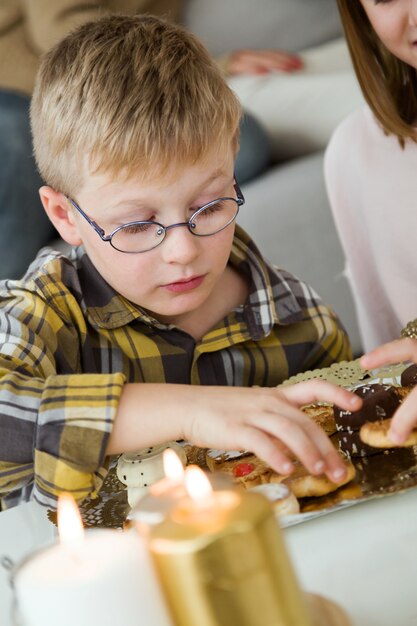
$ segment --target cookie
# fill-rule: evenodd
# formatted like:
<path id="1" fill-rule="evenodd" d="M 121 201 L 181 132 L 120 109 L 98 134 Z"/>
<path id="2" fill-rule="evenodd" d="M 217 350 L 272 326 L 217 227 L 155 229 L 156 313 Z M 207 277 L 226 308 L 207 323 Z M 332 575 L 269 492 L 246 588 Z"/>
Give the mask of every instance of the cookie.
<path id="1" fill-rule="evenodd" d="M 331 405 L 319 405 L 314 404 L 303 407 L 303 412 L 309 417 L 319 426 L 323 429 L 328 436 L 330 436 L 336 432 L 336 425 L 333 408 Z"/>
<path id="2" fill-rule="evenodd" d="M 292 515 L 300 513 L 300 507 L 297 499 L 288 486 L 281 483 L 270 483 L 266 484 L 261 484 L 250 489 L 250 491 L 264 495 L 273 504 L 274 510 L 279 516 Z"/>
<path id="3" fill-rule="evenodd" d="M 398 386 L 400 387 L 395 387 L 395 390 L 398 397 L 400 401 L 400 403 L 408 396 L 412 388 L 411 386 Z"/>
<path id="4" fill-rule="evenodd" d="M 196 446 L 192 444 L 187 441 L 182 443 L 183 448 L 187 458 L 187 464 L 191 464 L 196 465 L 203 469 L 207 469 L 206 460 L 206 455 L 207 449 Z"/>
<path id="5" fill-rule="evenodd" d="M 206 463 L 208 468 L 214 473 L 219 472 L 229 475 L 236 483 L 248 488 L 269 482 L 270 475 L 274 471 L 269 466 L 255 455 L 248 452 L 227 451 L 221 450 L 209 449 L 206 453 Z"/>
<path id="6" fill-rule="evenodd" d="M 389 438 L 388 434 L 391 424 L 392 419 L 388 419 L 377 422 L 367 423 L 362 426 L 360 430 L 360 434 L 361 440 L 369 446 L 376 448 L 389 448 L 408 447 L 417 445 L 417 428 L 413 429 L 404 443 L 400 445 L 396 444 Z"/>
<path id="7" fill-rule="evenodd" d="M 319 497 L 335 491 L 340 487 L 348 483 L 355 477 L 356 471 L 352 463 L 345 459 L 344 461 L 347 471 L 346 477 L 342 482 L 336 483 L 332 482 L 327 476 L 323 474 L 318 476 L 309 474 L 301 463 L 296 463 L 295 468 L 292 474 L 288 476 L 284 476 L 274 473 L 271 477 L 271 482 L 281 482 L 289 487 L 297 498 L 314 497 Z"/>

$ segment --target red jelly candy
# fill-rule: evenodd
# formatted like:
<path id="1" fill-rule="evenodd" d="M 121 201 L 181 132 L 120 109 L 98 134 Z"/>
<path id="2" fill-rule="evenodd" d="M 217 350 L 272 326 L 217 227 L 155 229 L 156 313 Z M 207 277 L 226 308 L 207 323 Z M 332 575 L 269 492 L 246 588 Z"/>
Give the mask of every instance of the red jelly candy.
<path id="1" fill-rule="evenodd" d="M 233 469 L 233 473 L 235 477 L 243 477 L 251 473 L 255 469 L 255 465 L 252 463 L 240 463 Z"/>

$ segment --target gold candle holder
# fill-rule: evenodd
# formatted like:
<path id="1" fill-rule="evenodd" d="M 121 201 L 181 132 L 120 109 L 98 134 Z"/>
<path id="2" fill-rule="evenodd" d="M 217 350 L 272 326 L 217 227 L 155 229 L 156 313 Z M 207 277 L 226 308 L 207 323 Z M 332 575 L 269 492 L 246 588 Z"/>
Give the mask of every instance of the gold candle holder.
<path id="1" fill-rule="evenodd" d="M 264 496 L 253 493 L 226 490 L 213 492 L 198 502 L 189 497 L 181 500 L 162 523 L 149 529 L 149 546 L 176 626 L 229 626 L 234 623 L 243 626 L 313 626 L 304 595 L 299 586 L 271 505 Z"/>

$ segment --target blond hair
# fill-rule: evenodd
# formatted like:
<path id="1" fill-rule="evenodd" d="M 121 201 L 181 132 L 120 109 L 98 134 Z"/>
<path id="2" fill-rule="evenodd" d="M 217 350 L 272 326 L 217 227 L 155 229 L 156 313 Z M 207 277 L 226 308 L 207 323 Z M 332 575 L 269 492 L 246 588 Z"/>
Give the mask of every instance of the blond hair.
<path id="1" fill-rule="evenodd" d="M 379 39 L 372 26 L 359 0 L 337 0 L 346 37 L 356 74 L 365 98 L 372 111 L 386 133 L 396 135 L 403 146 L 406 139 L 417 141 L 417 134 L 414 128 L 415 121 L 417 117 L 417 74 L 415 69 L 392 54 Z"/>
<path id="2" fill-rule="evenodd" d="M 232 141 L 236 150 L 241 109 L 236 97 L 226 83 L 217 65 L 197 38 L 180 27 L 151 16 L 121 16 L 112 15 L 83 25 L 57 44 L 44 58 L 38 74 L 31 105 L 31 121 L 35 155 L 40 172 L 46 183 L 69 195 L 82 185 L 83 164 L 93 173 L 105 173 L 128 178 L 139 173 L 144 176 L 162 176 L 173 163 L 178 167 L 203 160 L 215 149 L 221 152 L 229 148 Z"/>

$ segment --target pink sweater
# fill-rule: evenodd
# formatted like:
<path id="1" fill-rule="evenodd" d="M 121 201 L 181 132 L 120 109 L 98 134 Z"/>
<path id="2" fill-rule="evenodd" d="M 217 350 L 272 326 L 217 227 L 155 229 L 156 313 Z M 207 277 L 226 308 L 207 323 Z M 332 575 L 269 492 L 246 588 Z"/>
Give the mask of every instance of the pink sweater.
<path id="1" fill-rule="evenodd" d="M 399 337 L 401 330 L 409 320 L 417 318 L 417 144 L 410 140 L 402 150 L 396 137 L 385 135 L 368 108 L 364 107 L 350 114 L 336 129 L 327 148 L 325 159 L 325 178 L 333 215 L 346 258 L 346 269 L 355 301 L 364 349 L 368 350 L 382 343 Z"/>

